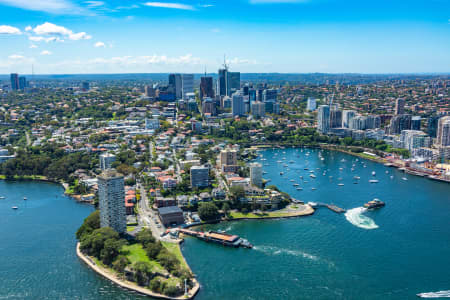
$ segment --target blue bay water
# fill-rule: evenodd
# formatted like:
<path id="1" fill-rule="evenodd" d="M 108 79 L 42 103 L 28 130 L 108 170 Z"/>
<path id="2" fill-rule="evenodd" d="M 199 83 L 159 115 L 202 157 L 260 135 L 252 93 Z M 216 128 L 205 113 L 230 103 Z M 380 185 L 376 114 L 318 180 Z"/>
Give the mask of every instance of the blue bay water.
<path id="1" fill-rule="evenodd" d="M 405 174 L 395 169 L 337 152 L 323 151 L 321 161 L 316 150 L 286 149 L 281 150 L 266 150 L 261 153 L 266 160 L 256 159 L 264 164 L 265 178 L 295 198 L 305 201 L 332 203 L 346 209 L 361 207 L 367 201 L 377 198 L 387 203 L 384 208 L 363 213 L 377 226 L 361 226 L 359 215 L 353 216 L 354 225 L 342 214 L 337 214 L 325 208 L 319 208 L 314 215 L 295 219 L 230 222 L 212 226 L 207 228 L 226 230 L 249 239 L 255 246 L 254 250 L 238 249 L 229 249 L 188 238 L 183 247 L 183 252 L 202 285 L 198 299 L 415 299 L 417 293 L 445 290 L 450 290 L 450 185 Z M 315 171 L 316 179 L 309 177 L 311 169 Z M 361 178 L 358 184 L 353 184 L 355 175 Z M 298 191 L 293 183 L 298 183 L 304 190 Z M 369 179 L 378 179 L 378 183 L 369 183 Z M 355 163 L 354 171 L 350 170 Z"/>
<path id="2" fill-rule="evenodd" d="M 363 159 L 365 166 L 354 157 L 342 153 L 323 151 L 323 162 L 318 158 L 317 150 L 286 149 L 261 151 L 265 160 L 259 159 L 267 172 L 264 177 L 297 199 L 335 204 L 346 209 L 361 207 L 367 201 L 378 198 L 386 202 L 386 207 L 379 210 L 363 213 L 379 227 L 368 230 L 351 224 L 343 214 L 339 215 L 324 208 L 319 208 L 313 216 L 281 220 L 230 222 L 203 228 L 221 229 L 248 238 L 255 246 L 254 250 L 225 248 L 188 237 L 181 249 L 201 284 L 202 288 L 197 299 L 415 299 L 417 293 L 450 289 L 450 185 L 404 174 L 398 171 Z M 74 233 L 88 214 L 94 209 L 90 206 L 80 204 L 63 195 L 62 187 L 52 184 L 32 182 L 0 182 L 0 196 L 7 196 L 0 200 L 0 299 L 145 299 L 140 296 L 117 287 L 88 268 L 76 257 Z M 304 189 L 298 192 L 289 179 L 293 179 Z M 316 180 L 309 177 L 311 168 L 315 170 Z M 353 184 L 355 174 L 360 176 L 359 184 Z M 368 179 L 379 179 L 378 184 L 369 184 Z M 15 205 L 20 208 L 16 211 L 10 208 Z M 356 170 L 350 171 L 354 162 Z M 308 182 L 301 181 L 300 174 Z M 286 173 L 280 177 L 280 170 Z M 337 186 L 340 181 L 345 186 Z M 370 175 L 373 170 L 377 176 Z M 304 170 L 307 163 L 309 170 Z M 289 169 L 283 167 L 285 162 Z"/>

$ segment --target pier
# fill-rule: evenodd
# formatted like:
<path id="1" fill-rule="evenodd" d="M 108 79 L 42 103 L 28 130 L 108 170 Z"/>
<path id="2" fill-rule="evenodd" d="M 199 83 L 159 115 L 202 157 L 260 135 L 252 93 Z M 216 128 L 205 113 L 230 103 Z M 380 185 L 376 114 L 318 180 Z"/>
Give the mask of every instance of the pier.
<path id="1" fill-rule="evenodd" d="M 212 231 L 206 232 L 195 231 L 187 229 L 179 229 L 178 232 L 187 235 L 192 236 L 204 241 L 216 243 L 225 246 L 238 248 L 239 247 L 247 248 L 251 248 L 254 246 L 246 240 L 236 235 L 232 235 L 225 233 Z"/>
<path id="2" fill-rule="evenodd" d="M 346 211 L 346 210 L 337 206 L 333 204 L 329 204 L 317 202 L 318 203 L 312 202 L 307 203 L 313 207 L 325 207 L 337 213 L 345 213 Z"/>

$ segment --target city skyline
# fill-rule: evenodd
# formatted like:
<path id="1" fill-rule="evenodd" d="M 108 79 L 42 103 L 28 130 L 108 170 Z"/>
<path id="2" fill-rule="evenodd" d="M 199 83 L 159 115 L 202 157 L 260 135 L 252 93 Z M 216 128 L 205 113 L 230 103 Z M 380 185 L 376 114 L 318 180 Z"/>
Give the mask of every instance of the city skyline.
<path id="1" fill-rule="evenodd" d="M 239 71 L 243 73 L 265 73 L 269 72 L 292 73 L 444 73 L 450 71 L 450 57 L 447 52 L 450 45 L 450 23 L 448 13 L 449 3 L 441 0 L 425 1 L 380 1 L 375 4 L 354 1 L 320 0 L 300 1 L 292 0 L 206 1 L 138 2 L 124 4 L 119 1 L 74 1 L 66 0 L 22 1 L 0 0 L 1 17 L 0 38 L 4 46 L 0 50 L 0 74 L 18 73 L 30 74 L 33 65 L 35 74 L 116 73 L 151 73 L 170 72 L 193 73 L 216 72 L 223 62 L 225 53 L 231 71 Z"/>

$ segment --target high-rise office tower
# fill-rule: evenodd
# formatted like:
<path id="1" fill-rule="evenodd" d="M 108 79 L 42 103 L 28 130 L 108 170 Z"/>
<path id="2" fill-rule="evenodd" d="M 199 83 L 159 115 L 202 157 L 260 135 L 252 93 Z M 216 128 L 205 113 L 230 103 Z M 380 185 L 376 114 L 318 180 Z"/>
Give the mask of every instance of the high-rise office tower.
<path id="1" fill-rule="evenodd" d="M 330 128 L 338 128 L 342 126 L 342 111 L 337 109 L 331 109 L 330 114 Z"/>
<path id="2" fill-rule="evenodd" d="M 445 116 L 440 118 L 438 122 L 437 135 L 437 145 L 440 146 L 450 146 L 450 116 Z"/>
<path id="3" fill-rule="evenodd" d="M 344 110 L 342 116 L 342 127 L 346 128 L 350 128 L 351 120 L 355 117 L 356 113 L 355 111 L 351 110 Z"/>
<path id="4" fill-rule="evenodd" d="M 393 117 L 390 121 L 390 134 L 400 134 L 402 130 L 407 130 L 411 129 L 411 115 L 405 114 L 401 114 L 403 115 L 397 115 Z"/>
<path id="5" fill-rule="evenodd" d="M 175 93 L 176 99 L 181 99 L 182 97 L 182 79 L 181 74 L 170 74 L 169 77 L 169 85 L 174 93 Z"/>
<path id="6" fill-rule="evenodd" d="M 251 184 L 252 184 L 260 188 L 261 188 L 263 183 L 262 180 L 262 165 L 259 163 L 251 163 L 250 166 L 250 178 Z"/>
<path id="7" fill-rule="evenodd" d="M 82 85 L 81 87 L 83 91 L 89 91 L 90 87 L 90 83 L 88 81 L 84 81 L 83 80 Z"/>
<path id="8" fill-rule="evenodd" d="M 27 86 L 27 84 L 26 77 L 22 76 L 20 76 L 19 79 L 19 88 L 20 90 L 24 90 Z"/>
<path id="9" fill-rule="evenodd" d="M 11 73 L 10 76 L 11 85 L 11 89 L 15 91 L 19 89 L 19 79 L 18 79 L 19 77 L 17 73 Z"/>
<path id="10" fill-rule="evenodd" d="M 411 119 L 411 129 L 414 130 L 420 130 L 421 126 L 421 117 L 419 116 L 413 116 Z"/>
<path id="11" fill-rule="evenodd" d="M 330 128 L 330 107 L 327 105 L 320 105 L 318 109 L 318 131 L 323 134 L 328 133 L 328 132 Z"/>
<path id="12" fill-rule="evenodd" d="M 214 98 L 213 79 L 212 77 L 201 77 L 200 88 L 200 99 L 202 99 L 206 97 L 213 98 Z"/>
<path id="13" fill-rule="evenodd" d="M 315 110 L 317 106 L 316 105 L 316 99 L 312 97 L 308 97 L 307 102 L 307 110 L 309 111 L 313 111 Z"/>
<path id="14" fill-rule="evenodd" d="M 124 181 L 124 177 L 115 170 L 113 169 L 108 169 L 104 171 L 97 177 L 98 181 L 98 191 L 100 215 L 100 223 L 101 227 L 109 227 L 120 233 L 126 232 L 126 215 L 125 202 Z"/>
<path id="15" fill-rule="evenodd" d="M 186 99 L 186 94 L 195 92 L 194 91 L 194 75 L 192 74 L 182 74 L 182 98 L 185 99 Z"/>
<path id="16" fill-rule="evenodd" d="M 403 98 L 398 98 L 396 99 L 395 108 L 395 115 L 400 115 L 404 114 L 405 110 L 404 111 L 405 101 Z"/>
<path id="17" fill-rule="evenodd" d="M 245 110 L 244 99 L 242 95 L 238 92 L 237 92 L 233 94 L 232 99 L 232 113 L 233 117 L 236 116 L 241 116 L 245 115 Z"/>
<path id="18" fill-rule="evenodd" d="M 223 69 L 219 69 L 218 72 L 217 86 L 216 93 L 221 96 L 227 96 L 227 86 L 228 82 L 227 77 L 228 70 L 225 68 Z"/>
<path id="19" fill-rule="evenodd" d="M 227 74 L 227 95 L 231 95 L 235 92 L 240 90 L 240 72 L 232 72 L 228 71 Z"/>
<path id="20" fill-rule="evenodd" d="M 427 123 L 427 132 L 430 137 L 432 137 L 436 138 L 437 136 L 437 130 L 439 118 L 439 116 L 432 116 L 428 118 Z"/>

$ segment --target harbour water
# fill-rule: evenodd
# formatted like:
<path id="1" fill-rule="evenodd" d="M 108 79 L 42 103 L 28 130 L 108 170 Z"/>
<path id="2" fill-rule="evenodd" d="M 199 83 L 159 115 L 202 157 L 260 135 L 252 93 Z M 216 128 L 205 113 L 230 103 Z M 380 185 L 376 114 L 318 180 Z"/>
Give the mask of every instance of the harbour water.
<path id="1" fill-rule="evenodd" d="M 313 216 L 292 219 L 230 222 L 202 228 L 228 231 L 247 239 L 255 246 L 253 250 L 228 248 L 187 237 L 182 249 L 187 261 L 198 277 L 202 287 L 196 299 L 415 299 L 417 293 L 450 290 L 450 185 L 406 174 L 379 164 L 353 157 L 342 153 L 323 151 L 323 161 L 318 155 L 318 150 L 282 149 L 261 151 L 263 158 L 258 158 L 267 173 L 264 177 L 295 198 L 305 201 L 332 203 L 348 210 L 346 214 L 337 214 L 325 208 L 319 208 Z M 149 299 L 121 289 L 94 273 L 76 257 L 74 232 L 93 208 L 87 205 L 82 205 L 63 195 L 63 189 L 58 185 L 34 182 L 0 182 L 0 203 L 0 299 Z M 362 205 L 374 197 L 386 202 L 386 206 L 376 211 L 363 212 Z M 359 184 L 354 184 L 354 176 L 360 176 Z M 316 179 L 308 176 L 313 168 Z M 379 183 L 369 183 L 369 179 L 377 179 Z M 294 183 L 298 183 L 303 190 L 298 190 Z M 18 206 L 19 210 L 12 210 L 11 206 Z"/>
<path id="2" fill-rule="evenodd" d="M 93 210 L 92 206 L 80 204 L 65 196 L 61 187 L 55 184 L 36 182 L 6 182 L 0 179 L 0 195 L 6 198 L 0 200 L 0 299 L 149 299 L 121 289 L 99 276 L 81 262 L 76 255 L 75 250 L 76 241 L 74 234 L 85 218 Z M 17 210 L 10 209 L 17 205 Z M 22 199 L 27 196 L 27 200 Z"/>
<path id="3" fill-rule="evenodd" d="M 198 299 L 415 299 L 417 293 L 450 290 L 450 185 L 406 174 L 383 165 L 337 152 L 322 151 L 319 158 L 319 150 L 305 149 L 264 150 L 258 159 L 267 173 L 263 177 L 298 200 L 335 204 L 347 210 L 346 214 L 338 214 L 326 208 L 319 208 L 314 215 L 295 219 L 230 222 L 209 227 L 245 237 L 256 246 L 253 250 L 230 249 L 187 238 L 183 247 L 183 253 L 202 285 Z M 362 208 L 363 204 L 375 198 L 385 201 L 386 206 L 378 210 L 368 211 Z M 313 169 L 316 178 L 309 177 Z M 379 183 L 368 183 L 376 179 Z"/>

